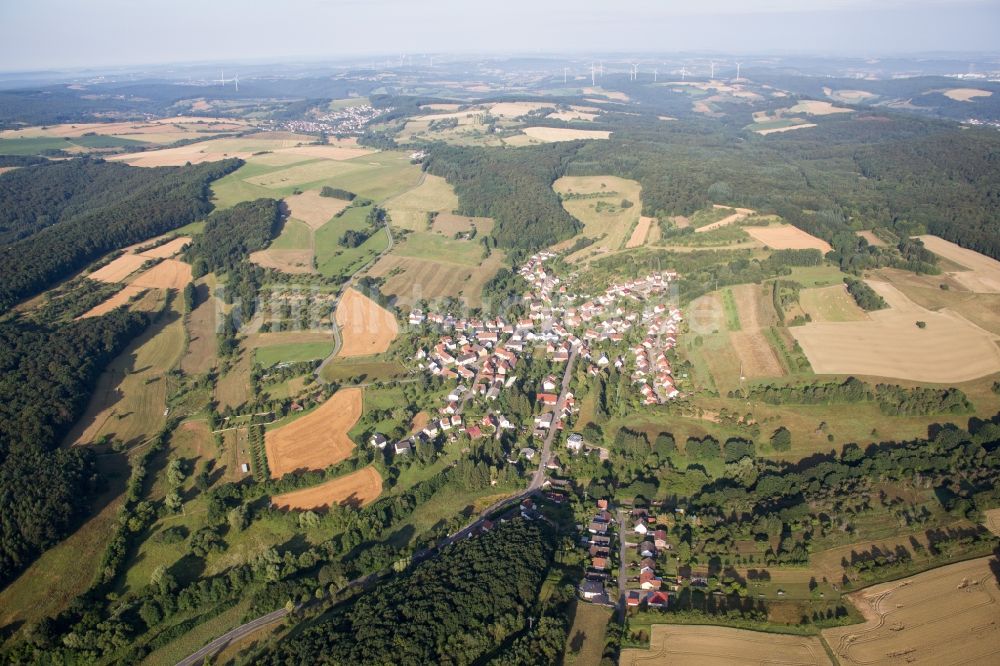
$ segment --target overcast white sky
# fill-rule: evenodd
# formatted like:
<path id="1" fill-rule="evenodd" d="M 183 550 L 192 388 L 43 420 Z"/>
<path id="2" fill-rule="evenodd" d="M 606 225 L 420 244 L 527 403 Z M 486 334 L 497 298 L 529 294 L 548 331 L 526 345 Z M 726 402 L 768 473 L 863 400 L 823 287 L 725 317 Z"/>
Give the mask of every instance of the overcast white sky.
<path id="1" fill-rule="evenodd" d="M 332 57 L 407 52 L 610 52 L 619 51 L 814 52 L 851 55 L 939 51 L 994 51 L 999 50 L 1000 0 L 501 0 L 491 3 L 467 0 L 0 0 L 0 71 L 200 61 L 226 61 Z"/>

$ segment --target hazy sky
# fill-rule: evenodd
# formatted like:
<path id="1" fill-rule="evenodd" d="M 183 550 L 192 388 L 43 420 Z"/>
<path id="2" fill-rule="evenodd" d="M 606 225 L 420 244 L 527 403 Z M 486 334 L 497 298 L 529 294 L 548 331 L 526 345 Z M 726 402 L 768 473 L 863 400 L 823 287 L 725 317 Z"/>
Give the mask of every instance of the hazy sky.
<path id="1" fill-rule="evenodd" d="M 812 52 L 854 54 L 926 51 L 998 51 L 1000 20 L 1000 0 L 502 0 L 493 3 L 463 0 L 0 0 L 0 71 L 199 61 L 226 61 L 329 57 L 406 52 L 604 52 L 623 51 Z"/>

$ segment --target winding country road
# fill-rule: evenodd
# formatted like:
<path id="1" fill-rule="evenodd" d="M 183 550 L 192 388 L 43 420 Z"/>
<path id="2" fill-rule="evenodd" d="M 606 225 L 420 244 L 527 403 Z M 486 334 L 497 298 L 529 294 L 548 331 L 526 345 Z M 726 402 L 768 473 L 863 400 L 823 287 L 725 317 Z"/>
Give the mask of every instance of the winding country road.
<path id="1" fill-rule="evenodd" d="M 533 473 L 531 482 L 527 488 L 514 495 L 498 501 L 486 508 L 469 524 L 441 541 L 434 547 L 415 552 L 411 559 L 413 564 L 421 562 L 439 553 L 443 548 L 471 535 L 481 528 L 488 517 L 512 505 L 517 505 L 524 499 L 538 492 L 545 480 L 545 465 L 548 461 L 557 429 L 552 427 L 545 438 L 537 470 Z M 282 619 L 289 613 L 283 608 L 248 622 L 233 629 L 212 641 L 196 652 L 179 662 L 176 666 L 195 666 L 202 663 L 206 657 L 216 654 L 234 641 L 241 639 L 272 623 Z M 577 350 L 573 349 L 567 362 L 563 377 L 560 395 L 554 411 L 558 414 L 563 408 L 572 378 L 572 372 L 577 356 Z M 349 581 L 342 589 L 353 586 L 362 585 L 390 574 L 392 570 L 389 569 Z"/>

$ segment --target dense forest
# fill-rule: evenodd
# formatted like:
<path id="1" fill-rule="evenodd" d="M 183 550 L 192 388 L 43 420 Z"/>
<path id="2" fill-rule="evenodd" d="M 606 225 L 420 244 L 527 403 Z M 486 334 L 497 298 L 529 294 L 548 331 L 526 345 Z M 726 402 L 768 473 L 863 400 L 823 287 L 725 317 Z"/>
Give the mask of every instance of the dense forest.
<path id="1" fill-rule="evenodd" d="M 549 532 L 538 525 L 519 519 L 500 525 L 484 535 L 454 544 L 439 556 L 416 566 L 411 573 L 392 579 L 358 599 L 347 613 L 284 641 L 260 659 L 261 664 L 327 663 L 332 664 L 468 664 L 485 662 L 506 642 L 524 632 L 555 545 Z"/>
<path id="2" fill-rule="evenodd" d="M 579 147 L 579 142 L 564 142 L 510 151 L 458 147 L 435 143 L 423 165 L 428 172 L 446 178 L 458 195 L 461 215 L 494 217 L 495 224 L 492 235 L 500 247 L 534 249 L 549 245 L 569 237 L 579 231 L 580 225 L 563 207 L 551 184 L 564 174 L 568 163 Z"/>
<path id="3" fill-rule="evenodd" d="M 3 222 L 2 232 L 21 239 L 0 248 L 0 260 L 4 267 L 4 279 L 0 286 L 0 313 L 23 298 L 33 295 L 75 272 L 105 253 L 133 244 L 192 222 L 211 211 L 209 183 L 239 167 L 242 161 L 233 159 L 187 167 L 148 169 L 120 165 L 97 160 L 82 159 L 47 164 L 19 169 L 0 178 L 0 209 Z M 119 179 L 127 180 L 128 186 L 120 189 L 115 183 Z"/>
<path id="4" fill-rule="evenodd" d="M 92 458 L 84 448 L 56 449 L 68 430 L 81 415 L 101 371 L 147 325 L 146 316 L 120 309 L 103 316 L 57 325 L 12 321 L 0 323 L 0 503 L 5 507 L 0 522 L 0 587 L 12 579 L 43 550 L 62 538 L 88 510 L 86 501 L 95 480 Z"/>
<path id="5" fill-rule="evenodd" d="M 211 271 L 227 272 L 232 270 L 253 252 L 264 248 L 280 231 L 283 215 L 283 203 L 273 199 L 262 198 L 252 201 L 242 202 L 231 208 L 215 212 L 207 218 L 203 233 L 195 238 L 188 251 L 188 255 L 192 262 L 194 275 L 199 276 Z"/>

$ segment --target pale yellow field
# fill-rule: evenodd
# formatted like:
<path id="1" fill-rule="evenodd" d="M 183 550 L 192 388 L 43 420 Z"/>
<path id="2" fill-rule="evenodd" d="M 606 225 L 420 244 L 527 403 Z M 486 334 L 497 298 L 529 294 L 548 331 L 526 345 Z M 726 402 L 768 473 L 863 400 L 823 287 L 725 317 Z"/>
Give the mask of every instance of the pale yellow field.
<path id="1" fill-rule="evenodd" d="M 816 116 L 821 116 L 842 113 L 851 113 L 852 109 L 837 107 L 831 103 L 826 101 L 808 100 L 802 100 L 795 105 L 785 110 L 790 113 L 804 113 Z"/>
<path id="2" fill-rule="evenodd" d="M 462 298 L 471 307 L 480 307 L 482 286 L 493 277 L 502 265 L 503 253 L 495 250 L 480 266 L 474 267 L 415 258 L 397 256 L 393 254 L 385 255 L 368 271 L 373 277 L 385 277 L 386 281 L 382 288 L 383 293 L 395 297 L 401 305 L 411 305 L 422 299 L 435 299 L 445 297 Z"/>
<path id="3" fill-rule="evenodd" d="M 359 170 L 359 166 L 331 160 L 325 160 L 295 165 L 276 171 L 244 179 L 246 182 L 263 187 L 274 188 L 302 185 L 326 179 L 332 179 L 341 174 L 354 172 Z"/>
<path id="4" fill-rule="evenodd" d="M 564 195 L 572 193 L 580 195 L 601 194 L 599 198 L 563 199 L 563 207 L 583 224 L 582 236 L 599 239 L 592 245 L 570 256 L 567 260 L 574 261 L 591 254 L 596 250 L 606 252 L 620 249 L 624 246 L 633 228 L 638 224 L 642 208 L 641 187 L 637 181 L 611 176 L 565 176 L 553 182 L 553 190 Z M 596 205 L 600 202 L 614 206 L 612 210 L 598 212 Z M 622 209 L 618 206 L 624 198 L 634 203 L 631 207 Z"/>
<path id="5" fill-rule="evenodd" d="M 455 233 L 470 231 L 475 227 L 478 234 L 487 235 L 492 231 L 494 224 L 494 219 L 486 217 L 472 217 L 459 215 L 451 213 L 441 213 L 435 217 L 433 225 L 433 230 L 451 238 Z"/>
<path id="6" fill-rule="evenodd" d="M 0 131 L 0 139 L 42 137 L 61 137 L 78 138 L 88 134 L 119 137 L 151 143 L 172 143 L 181 139 L 200 138 L 214 134 L 246 130 L 248 126 L 246 122 L 238 119 L 217 119 L 190 117 L 175 117 L 148 121 L 131 122 L 62 124 Z"/>
<path id="7" fill-rule="evenodd" d="M 879 238 L 873 231 L 867 230 L 855 232 L 858 236 L 865 239 L 870 245 L 878 247 L 883 247 L 887 244 Z"/>
<path id="8" fill-rule="evenodd" d="M 776 319 L 771 300 L 761 285 L 751 284 L 741 284 L 731 288 L 740 323 L 740 330 L 730 332 L 730 342 L 741 362 L 743 376 L 751 378 L 784 376 L 785 372 L 774 350 L 761 330 L 775 323 Z"/>
<path id="9" fill-rule="evenodd" d="M 605 97 L 613 100 L 626 102 L 630 99 L 627 94 L 617 91 L 608 91 L 598 87 L 589 87 L 583 89 L 583 93 L 589 95 L 596 95 Z M 599 103 L 605 100 L 592 100 Z"/>
<path id="10" fill-rule="evenodd" d="M 844 666 L 856 664 L 924 664 L 938 666 L 965 664 L 996 664 L 1000 658 L 1000 604 L 1000 588 L 991 568 L 995 558 L 981 558 L 943 567 L 901 580 L 872 587 L 849 596 L 868 620 L 863 624 L 823 630 L 823 636 Z"/>
<path id="11" fill-rule="evenodd" d="M 738 222 L 755 213 L 752 209 L 724 206 L 714 203 L 713 207 L 717 209 L 724 209 L 733 210 L 732 214 L 718 221 L 700 227 L 695 230 L 696 233 L 703 233 Z"/>
<path id="12" fill-rule="evenodd" d="M 548 114 L 547 118 L 568 122 L 577 121 L 584 121 L 591 122 L 595 120 L 599 114 L 579 111 L 559 111 Z"/>
<path id="13" fill-rule="evenodd" d="M 117 161 L 122 161 L 134 166 L 146 167 L 169 166 L 182 166 L 187 163 L 196 164 L 234 157 L 245 159 L 252 155 L 252 151 L 235 151 L 231 152 L 210 150 L 208 146 L 211 142 L 201 142 L 173 148 L 110 156 L 106 159 Z"/>
<path id="14" fill-rule="evenodd" d="M 863 321 L 868 319 L 868 314 L 858 306 L 852 296 L 848 293 L 844 284 L 839 284 L 826 287 L 820 287 L 801 290 L 799 300 L 802 310 L 809 315 L 813 322 Z"/>
<path id="15" fill-rule="evenodd" d="M 372 149 L 359 146 L 355 143 L 351 143 L 346 140 L 336 143 L 332 140 L 330 145 L 308 145 L 282 149 L 279 154 L 296 156 L 302 158 L 313 159 L 317 158 L 340 161 L 353 159 L 378 152 Z"/>
<path id="16" fill-rule="evenodd" d="M 969 290 L 978 293 L 1000 293 L 1000 262 L 977 252 L 963 248 L 956 244 L 932 235 L 924 235 L 919 237 L 927 249 L 944 258 L 965 267 L 969 271 L 959 271 L 947 273 Z"/>
<path id="17" fill-rule="evenodd" d="M 943 91 L 944 96 L 957 101 L 971 102 L 978 97 L 988 97 L 992 96 L 992 92 L 984 90 L 971 88 L 957 88 Z"/>
<path id="18" fill-rule="evenodd" d="M 551 108 L 555 105 L 551 103 L 521 102 L 503 102 L 492 105 L 489 111 L 492 116 L 508 118 L 513 118 L 521 116 L 533 111 L 544 108 Z"/>
<path id="19" fill-rule="evenodd" d="M 641 216 L 631 236 L 624 247 L 631 248 L 639 247 L 646 243 L 651 225 L 656 224 L 656 219 L 651 217 Z"/>
<path id="20" fill-rule="evenodd" d="M 144 288 L 134 285 L 127 285 L 106 300 L 79 316 L 78 319 L 101 316 L 120 306 L 127 304 L 133 297 L 143 292 Z"/>
<path id="21" fill-rule="evenodd" d="M 622 649 L 619 666 L 728 666 L 736 664 L 803 666 L 832 666 L 819 637 L 793 636 L 714 626 L 656 624 L 651 627 L 650 649 Z"/>
<path id="22" fill-rule="evenodd" d="M 541 142 L 549 142 L 570 141 L 580 139 L 591 139 L 604 140 L 610 137 L 611 131 L 586 130 L 563 128 L 541 127 L 527 127 L 522 130 L 524 135 Z"/>
<path id="23" fill-rule="evenodd" d="M 825 254 L 833 249 L 825 240 L 817 238 L 794 226 L 785 224 L 780 225 L 758 226 L 748 226 L 743 229 L 752 237 L 773 249 L 816 249 Z"/>
<path id="24" fill-rule="evenodd" d="M 457 195 L 444 178 L 425 173 L 419 185 L 388 200 L 384 205 L 390 216 L 394 226 L 415 231 L 425 231 L 427 227 L 427 212 L 450 213 L 459 206 Z"/>
<path id="25" fill-rule="evenodd" d="M 918 305 L 889 283 L 867 281 L 890 304 L 891 308 L 867 313 L 870 320 L 851 322 L 819 322 L 790 328 L 789 332 L 796 338 L 817 374 L 859 374 L 940 383 L 957 383 L 1000 372 L 1000 348 L 996 343 L 996 336 L 947 311 L 933 312 Z M 926 321 L 926 328 L 919 329 L 915 321 Z"/>
<path id="26" fill-rule="evenodd" d="M 457 111 L 461 106 L 460 104 L 452 103 L 435 103 L 431 104 L 425 104 L 420 106 L 421 109 L 425 109 L 437 111 Z"/>
<path id="27" fill-rule="evenodd" d="M 338 356 L 343 357 L 363 356 L 385 352 L 398 334 L 398 326 L 394 315 L 355 289 L 348 288 L 338 302 L 335 314 L 336 321 L 341 330 L 343 344 L 338 352 Z"/>
<path id="28" fill-rule="evenodd" d="M 871 98 L 878 97 L 875 94 L 861 90 L 838 90 L 834 91 L 829 88 L 824 88 L 824 93 L 831 98 L 848 103 L 854 103 L 863 101 Z"/>
<path id="29" fill-rule="evenodd" d="M 120 282 L 137 270 L 149 259 L 133 254 L 124 254 L 103 267 L 91 273 L 87 276 L 91 279 L 103 282 Z"/>
<path id="30" fill-rule="evenodd" d="M 340 199 L 320 196 L 319 192 L 315 190 L 309 190 L 304 192 L 286 197 L 284 201 L 289 209 L 290 217 L 300 220 L 305 223 L 313 230 L 317 230 L 350 204 L 348 202 Z"/>
<path id="31" fill-rule="evenodd" d="M 138 276 L 131 284 L 141 287 L 152 288 L 166 288 L 181 289 L 192 280 L 192 270 L 190 265 L 181 261 L 170 259 L 166 259 Z"/>
<path id="32" fill-rule="evenodd" d="M 813 123 L 805 123 L 801 124 L 778 128 L 762 129 L 753 130 L 754 132 L 765 136 L 770 134 L 779 133 L 807 128 L 816 127 L 817 125 Z"/>
<path id="33" fill-rule="evenodd" d="M 187 245 L 191 243 L 191 237 L 179 237 L 169 242 L 151 249 L 142 251 L 138 253 L 142 257 L 158 259 L 164 259 L 172 257 L 177 254 Z"/>
<path id="34" fill-rule="evenodd" d="M 986 528 L 995 535 L 1000 536 L 1000 508 L 996 508 L 992 509 L 984 510 L 984 519 L 983 523 Z"/>
<path id="35" fill-rule="evenodd" d="M 275 496 L 272 499 L 272 504 L 279 509 L 288 509 L 307 510 L 327 508 L 335 504 L 357 507 L 369 504 L 379 497 L 382 490 L 382 479 L 378 471 L 373 467 L 366 467 L 355 472 L 332 479 L 319 485 Z"/>
<path id="36" fill-rule="evenodd" d="M 289 274 L 303 274 L 315 272 L 313 265 L 314 252 L 309 249 L 266 249 L 251 253 L 249 257 L 251 262 L 263 268 L 274 269 Z"/>
<path id="37" fill-rule="evenodd" d="M 265 437 L 265 447 L 272 478 L 280 478 L 287 473 L 300 470 L 323 469 L 347 458 L 356 444 L 346 434 L 361 416 L 363 388 L 341 388 L 322 405 L 310 413 L 286 425 L 266 432 Z"/>

